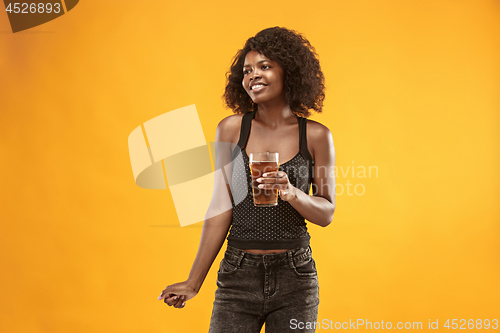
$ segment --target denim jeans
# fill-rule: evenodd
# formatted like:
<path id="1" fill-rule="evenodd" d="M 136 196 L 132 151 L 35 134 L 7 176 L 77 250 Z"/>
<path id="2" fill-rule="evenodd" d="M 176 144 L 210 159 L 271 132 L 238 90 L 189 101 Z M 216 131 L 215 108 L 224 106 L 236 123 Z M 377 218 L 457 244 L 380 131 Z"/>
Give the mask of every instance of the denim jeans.
<path id="1" fill-rule="evenodd" d="M 300 323 L 316 322 L 319 302 L 317 273 L 310 247 L 294 249 L 282 253 L 259 255 L 253 254 L 228 246 L 218 272 L 217 286 L 209 333 L 259 333 L 265 321 L 266 333 L 299 332 L 315 332 L 314 329 L 299 329 Z"/>

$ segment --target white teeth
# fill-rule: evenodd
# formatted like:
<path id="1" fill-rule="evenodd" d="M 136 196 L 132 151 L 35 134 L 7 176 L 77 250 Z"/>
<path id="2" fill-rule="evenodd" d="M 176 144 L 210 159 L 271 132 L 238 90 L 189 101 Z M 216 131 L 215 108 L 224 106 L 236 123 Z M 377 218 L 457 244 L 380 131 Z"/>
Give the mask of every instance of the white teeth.
<path id="1" fill-rule="evenodd" d="M 264 87 L 265 86 L 260 84 L 258 85 L 251 86 L 253 87 L 251 88 L 252 90 L 258 88 Z"/>

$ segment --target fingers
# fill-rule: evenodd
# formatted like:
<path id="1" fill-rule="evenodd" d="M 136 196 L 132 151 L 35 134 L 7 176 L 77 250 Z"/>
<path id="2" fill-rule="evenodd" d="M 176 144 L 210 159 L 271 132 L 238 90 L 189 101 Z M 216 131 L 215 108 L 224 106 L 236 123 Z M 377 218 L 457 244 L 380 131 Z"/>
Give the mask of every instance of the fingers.
<path id="1" fill-rule="evenodd" d="M 175 308 L 181 308 L 185 306 L 185 302 L 186 296 L 184 295 L 171 295 L 173 296 L 165 300 L 165 303 L 170 306 L 172 306 Z"/>
<path id="2" fill-rule="evenodd" d="M 286 176 L 287 174 L 285 172 L 281 171 L 276 171 L 274 172 L 267 172 L 262 175 L 264 177 L 281 178 Z"/>
<path id="3" fill-rule="evenodd" d="M 170 306 L 174 306 L 176 308 L 183 308 L 185 305 L 186 295 L 180 295 L 176 293 L 178 292 L 182 292 L 179 290 L 175 290 L 178 288 L 174 288 L 171 286 L 167 286 L 162 292 L 158 298 L 158 300 L 163 300 L 166 304 Z"/>
<path id="4" fill-rule="evenodd" d="M 178 299 L 176 303 L 176 304 L 172 305 L 176 308 L 183 308 L 185 305 L 185 301 L 186 297 L 185 295 L 181 295 Z"/>
<path id="5" fill-rule="evenodd" d="M 168 286 L 161 292 L 160 296 L 156 299 L 160 300 L 168 298 L 166 297 L 171 297 L 171 295 L 175 295 L 175 293 L 172 289 L 171 286 Z"/>
<path id="6" fill-rule="evenodd" d="M 172 294 L 170 295 L 166 295 L 168 296 L 164 298 L 164 302 L 168 305 L 171 306 L 177 303 L 179 296 L 179 295 Z"/>
<path id="7" fill-rule="evenodd" d="M 263 177 L 259 177 L 256 181 L 261 184 L 258 187 L 262 189 L 282 189 L 280 185 L 280 187 L 266 186 L 263 184 L 280 184 L 278 185 L 288 184 L 289 182 L 286 172 L 279 171 L 277 172 L 268 172 L 263 175 Z"/>
<path id="8" fill-rule="evenodd" d="M 167 305 L 172 306 L 176 308 L 183 308 L 185 305 L 186 296 L 184 295 L 176 295 L 172 294 L 170 295 L 164 299 L 164 301 Z"/>
<path id="9" fill-rule="evenodd" d="M 265 184 L 267 185 L 262 184 L 258 186 L 259 189 L 268 190 L 286 190 L 288 186 L 287 186 L 286 182 L 285 184 L 280 184 L 274 183 L 276 184 Z"/>
<path id="10" fill-rule="evenodd" d="M 261 178 L 257 179 L 258 184 L 259 182 L 258 188 L 260 189 L 273 190 L 285 190 L 287 189 L 289 185 L 289 181 L 287 177 L 285 176 L 286 177 L 276 178 Z"/>
<path id="11" fill-rule="evenodd" d="M 288 183 L 288 179 L 285 177 L 281 177 L 283 178 L 258 178 L 257 181 L 258 183 L 265 184 L 284 184 Z"/>

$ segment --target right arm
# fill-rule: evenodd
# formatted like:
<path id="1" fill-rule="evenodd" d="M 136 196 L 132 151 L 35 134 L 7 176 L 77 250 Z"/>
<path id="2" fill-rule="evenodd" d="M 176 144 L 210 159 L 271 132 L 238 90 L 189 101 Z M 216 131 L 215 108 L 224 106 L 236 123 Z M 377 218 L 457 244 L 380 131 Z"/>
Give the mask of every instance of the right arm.
<path id="1" fill-rule="evenodd" d="M 229 184 L 226 183 L 225 179 L 230 179 L 231 161 L 231 149 L 234 145 L 233 143 L 240 127 L 241 117 L 235 116 L 230 116 L 221 121 L 217 128 L 215 141 L 216 143 L 216 157 L 214 181 L 214 188 L 212 198 L 204 220 L 199 248 L 194 262 L 188 278 L 186 281 L 170 285 L 166 287 L 158 298 L 158 300 L 164 300 L 169 306 L 172 305 L 177 308 L 183 308 L 186 301 L 194 297 L 200 289 L 212 264 L 220 250 L 223 244 L 232 221 L 232 213 L 231 192 Z M 222 174 L 224 170 L 226 177 Z"/>

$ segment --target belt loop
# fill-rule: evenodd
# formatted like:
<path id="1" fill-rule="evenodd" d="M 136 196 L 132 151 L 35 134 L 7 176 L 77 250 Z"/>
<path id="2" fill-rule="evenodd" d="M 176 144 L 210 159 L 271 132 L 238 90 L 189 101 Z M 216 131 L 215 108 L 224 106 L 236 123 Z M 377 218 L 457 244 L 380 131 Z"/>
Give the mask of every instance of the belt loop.
<path id="1" fill-rule="evenodd" d="M 237 265 L 236 265 L 239 269 L 241 264 L 241 263 L 246 252 L 241 250 L 240 249 L 240 254 L 239 252 L 237 260 Z"/>
<path id="2" fill-rule="evenodd" d="M 288 251 L 287 251 L 290 267 L 290 268 L 294 269 L 295 267 L 293 260 L 293 255 L 291 250 L 290 250 Z"/>

